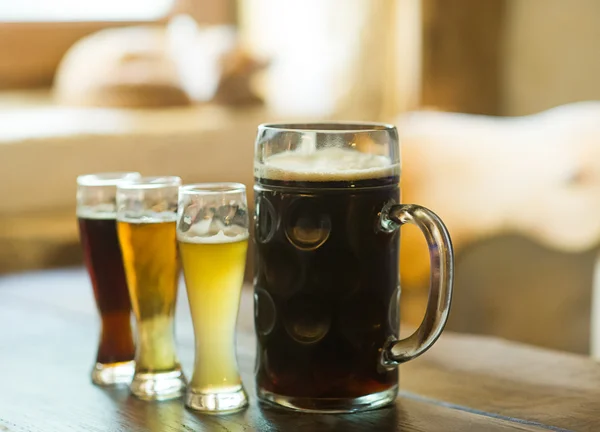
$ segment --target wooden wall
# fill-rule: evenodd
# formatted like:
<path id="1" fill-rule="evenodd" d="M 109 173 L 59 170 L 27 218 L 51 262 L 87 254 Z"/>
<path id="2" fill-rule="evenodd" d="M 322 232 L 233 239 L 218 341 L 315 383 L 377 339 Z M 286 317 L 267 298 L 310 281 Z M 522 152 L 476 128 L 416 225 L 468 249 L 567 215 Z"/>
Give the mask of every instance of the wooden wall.
<path id="1" fill-rule="evenodd" d="M 505 0 L 422 0 L 423 46 L 422 73 L 422 105 L 446 111 L 494 115 L 500 113 L 501 101 L 501 61 L 505 5 Z"/>

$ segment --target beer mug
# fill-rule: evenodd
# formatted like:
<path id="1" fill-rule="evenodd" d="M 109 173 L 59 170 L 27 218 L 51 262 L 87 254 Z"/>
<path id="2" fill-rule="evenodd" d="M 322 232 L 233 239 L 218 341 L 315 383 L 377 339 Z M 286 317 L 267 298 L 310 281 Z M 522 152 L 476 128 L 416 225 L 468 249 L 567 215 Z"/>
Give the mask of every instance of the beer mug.
<path id="1" fill-rule="evenodd" d="M 262 401 L 298 411 L 340 413 L 374 409 L 393 402 L 398 392 L 398 365 L 422 354 L 436 341 L 445 326 L 451 301 L 453 276 L 453 251 L 447 230 L 435 213 L 418 205 L 400 204 L 400 155 L 397 131 L 394 126 L 382 124 L 323 123 L 319 124 L 267 124 L 259 126 L 255 150 L 255 246 L 256 254 L 254 291 L 257 344 L 256 380 L 258 397 Z M 399 270 L 400 226 L 406 223 L 416 224 L 427 238 L 431 259 L 431 287 L 425 316 L 419 328 L 407 339 L 399 339 Z"/>

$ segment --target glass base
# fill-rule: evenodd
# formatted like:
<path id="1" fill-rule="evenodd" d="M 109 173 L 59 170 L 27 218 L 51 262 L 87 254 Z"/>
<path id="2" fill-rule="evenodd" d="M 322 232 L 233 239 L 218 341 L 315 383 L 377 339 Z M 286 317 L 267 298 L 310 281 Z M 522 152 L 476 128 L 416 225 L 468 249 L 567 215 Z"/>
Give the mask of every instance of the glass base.
<path id="1" fill-rule="evenodd" d="M 259 388 L 257 392 L 259 400 L 275 406 L 281 408 L 309 413 L 328 413 L 333 414 L 357 412 L 376 409 L 392 403 L 396 398 L 398 391 L 398 386 L 394 386 L 387 390 L 380 392 L 356 398 L 314 398 L 292 397 L 279 395 Z"/>
<path id="2" fill-rule="evenodd" d="M 186 394 L 186 406 L 190 409 L 204 413 L 213 414 L 223 414 L 236 412 L 245 408 L 248 404 L 248 399 L 243 387 L 238 390 L 226 393 L 201 393 L 188 390 Z"/>
<path id="3" fill-rule="evenodd" d="M 92 372 L 92 382 L 96 385 L 101 386 L 126 385 L 130 384 L 134 375 L 135 367 L 135 361 L 129 361 L 127 362 L 110 363 L 108 364 L 96 363 Z"/>
<path id="4" fill-rule="evenodd" d="M 158 373 L 136 373 L 130 386 L 131 393 L 138 398 L 143 400 L 154 401 L 173 399 L 181 397 L 186 387 L 186 380 L 181 370 Z"/>

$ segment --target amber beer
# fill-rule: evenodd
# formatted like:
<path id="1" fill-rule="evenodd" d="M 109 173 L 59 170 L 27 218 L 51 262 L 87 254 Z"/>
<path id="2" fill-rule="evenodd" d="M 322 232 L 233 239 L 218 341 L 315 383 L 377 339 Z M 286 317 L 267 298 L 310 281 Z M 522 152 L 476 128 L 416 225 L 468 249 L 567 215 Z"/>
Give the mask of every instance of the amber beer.
<path id="1" fill-rule="evenodd" d="M 189 388 L 193 392 L 204 394 L 213 393 L 231 393 L 242 389 L 236 361 L 234 341 L 235 326 L 244 274 L 248 241 L 247 234 L 230 237 L 221 234 L 210 237 L 197 237 L 180 240 L 179 245 L 196 340 L 196 354 L 193 376 Z"/>
<path id="2" fill-rule="evenodd" d="M 176 213 L 166 212 L 132 219 L 118 215 L 118 233 L 133 311 L 136 318 L 138 341 L 136 355 L 136 368 L 134 378 L 130 388 L 134 395 L 144 400 L 163 400 L 179 397 L 185 387 L 185 381 L 176 352 L 174 336 L 174 317 L 178 285 L 179 268 L 176 239 Z"/>
<path id="3" fill-rule="evenodd" d="M 137 320 L 138 334 L 140 338 L 139 351 L 137 358 L 136 372 L 149 373 L 172 371 L 179 368 L 173 336 L 173 320 L 176 301 L 179 270 L 176 245 L 176 221 L 158 221 L 154 223 L 138 223 L 118 222 L 118 229 L 133 310 Z"/>

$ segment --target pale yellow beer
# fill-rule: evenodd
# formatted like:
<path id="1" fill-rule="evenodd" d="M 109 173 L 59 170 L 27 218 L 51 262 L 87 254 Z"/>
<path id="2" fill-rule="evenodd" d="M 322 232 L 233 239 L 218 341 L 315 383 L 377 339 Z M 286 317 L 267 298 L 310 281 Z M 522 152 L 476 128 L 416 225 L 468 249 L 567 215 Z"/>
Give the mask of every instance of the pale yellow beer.
<path id="1" fill-rule="evenodd" d="M 159 221 L 143 223 L 118 222 L 118 231 L 132 307 L 136 318 L 138 336 L 136 358 L 136 374 L 169 372 L 180 369 L 175 346 L 173 324 L 177 294 L 179 270 L 176 237 L 176 221 Z"/>
<path id="2" fill-rule="evenodd" d="M 207 237 L 180 237 L 179 246 L 195 334 L 196 353 L 193 376 L 187 391 L 203 394 L 229 393 L 241 390 L 242 386 L 238 372 L 235 351 L 235 327 L 244 275 L 248 237 L 247 233 L 229 237 L 221 233 Z"/>

